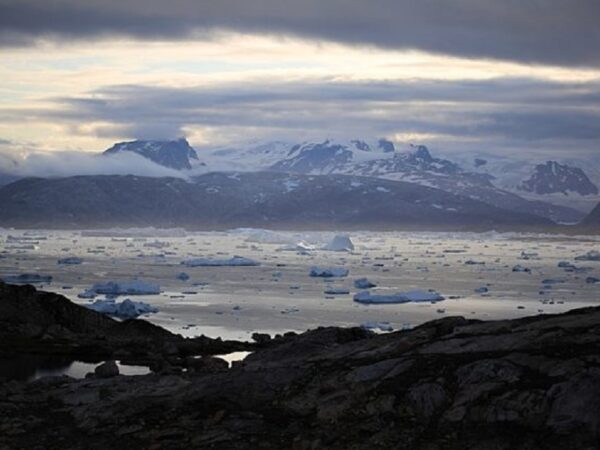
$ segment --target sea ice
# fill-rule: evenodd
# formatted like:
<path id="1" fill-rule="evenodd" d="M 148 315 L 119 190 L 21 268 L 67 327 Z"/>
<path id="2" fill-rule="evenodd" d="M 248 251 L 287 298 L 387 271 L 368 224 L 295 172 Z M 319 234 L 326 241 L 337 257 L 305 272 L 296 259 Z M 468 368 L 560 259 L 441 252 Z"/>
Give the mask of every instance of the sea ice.
<path id="1" fill-rule="evenodd" d="M 226 266 L 257 266 L 261 264 L 256 261 L 248 258 L 237 256 L 227 259 L 221 259 L 199 258 L 192 259 L 185 261 L 181 263 L 189 267 L 198 267 L 207 266 L 211 267 Z"/>
<path id="2" fill-rule="evenodd" d="M 91 290 L 98 294 L 111 295 L 153 295 L 161 293 L 159 285 L 145 282 L 138 280 L 126 282 L 115 282 L 99 283 L 94 285 Z"/>
<path id="3" fill-rule="evenodd" d="M 595 250 L 591 250 L 585 254 L 580 256 L 575 257 L 575 260 L 580 261 L 600 261 L 600 252 Z"/>
<path id="4" fill-rule="evenodd" d="M 66 265 L 77 265 L 82 264 L 83 260 L 81 258 L 75 257 L 68 257 L 66 258 L 58 259 L 57 264 Z"/>
<path id="5" fill-rule="evenodd" d="M 420 302 L 435 302 L 443 300 L 445 298 L 434 291 L 415 290 L 413 291 L 401 292 L 393 294 L 373 294 L 369 291 L 363 291 L 355 294 L 354 301 L 361 303 L 372 304 L 386 304 L 397 303 Z"/>
<path id="6" fill-rule="evenodd" d="M 324 291 L 324 294 L 329 295 L 346 295 L 350 293 L 348 289 L 342 288 L 331 288 Z"/>
<path id="7" fill-rule="evenodd" d="M 321 277 L 325 278 L 338 277 L 345 277 L 349 274 L 349 270 L 344 268 L 328 268 L 312 267 L 310 270 L 310 277 Z"/>
<path id="8" fill-rule="evenodd" d="M 358 289 L 370 289 L 368 288 L 376 287 L 376 284 L 370 281 L 366 278 L 359 278 L 361 279 L 356 279 L 354 282 L 354 286 Z"/>
<path id="9" fill-rule="evenodd" d="M 17 275 L 7 276 L 3 278 L 3 282 L 10 284 L 27 284 L 50 283 L 52 280 L 52 276 L 35 274 L 33 273 L 22 273 L 24 274 Z"/>
<path id="10" fill-rule="evenodd" d="M 136 302 L 129 299 L 126 299 L 119 303 L 112 299 L 107 299 L 105 300 L 97 300 L 93 303 L 89 305 L 84 305 L 88 308 L 98 312 L 124 319 L 133 319 L 143 314 L 154 313 L 158 312 L 157 308 L 143 302 Z"/>

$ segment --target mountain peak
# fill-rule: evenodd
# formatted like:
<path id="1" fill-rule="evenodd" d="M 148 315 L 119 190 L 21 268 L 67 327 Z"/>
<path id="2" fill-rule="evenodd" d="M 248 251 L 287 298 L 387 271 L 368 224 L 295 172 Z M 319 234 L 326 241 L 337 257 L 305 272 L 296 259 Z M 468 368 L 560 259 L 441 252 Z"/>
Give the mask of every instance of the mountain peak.
<path id="1" fill-rule="evenodd" d="M 425 162 L 430 162 L 434 161 L 428 149 L 425 145 L 415 145 L 411 144 L 411 147 L 415 149 L 416 150 L 412 153 L 416 158 L 421 160 Z"/>
<path id="2" fill-rule="evenodd" d="M 582 169 L 553 161 L 548 161 L 535 167 L 530 177 L 522 182 L 518 187 L 522 191 L 539 194 L 545 194 L 562 193 L 566 195 L 570 192 L 578 193 L 583 196 L 588 195 L 598 195 L 598 190 L 597 186 L 593 184 Z"/>
<path id="3" fill-rule="evenodd" d="M 178 170 L 187 169 L 192 169 L 190 159 L 198 160 L 198 156 L 195 150 L 189 144 L 184 136 L 176 140 L 138 140 L 116 143 L 102 154 L 107 156 L 125 152 L 133 152 L 156 163 L 166 167 Z"/>

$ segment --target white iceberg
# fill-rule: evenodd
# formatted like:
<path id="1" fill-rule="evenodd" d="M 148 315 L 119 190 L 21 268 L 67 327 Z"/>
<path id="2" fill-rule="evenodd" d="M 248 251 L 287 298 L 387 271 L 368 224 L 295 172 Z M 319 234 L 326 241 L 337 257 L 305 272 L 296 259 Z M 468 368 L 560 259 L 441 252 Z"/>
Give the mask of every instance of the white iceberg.
<path id="1" fill-rule="evenodd" d="M 206 266 L 210 267 L 231 266 L 258 266 L 261 264 L 256 261 L 252 259 L 238 256 L 233 257 L 228 259 L 221 259 L 199 258 L 191 259 L 180 263 L 189 267 L 202 267 Z"/>
<path id="2" fill-rule="evenodd" d="M 389 332 L 393 331 L 393 328 L 389 322 L 375 321 L 366 321 L 368 322 L 363 322 L 360 326 L 361 328 L 371 330 L 379 330 L 385 332 Z"/>
<path id="3" fill-rule="evenodd" d="M 349 270 L 344 268 L 321 268 L 315 266 L 310 269 L 309 275 L 312 277 L 321 277 L 325 278 L 338 277 L 345 277 L 349 274 Z"/>
<path id="4" fill-rule="evenodd" d="M 351 240 L 347 235 L 336 235 L 329 243 L 322 248 L 323 250 L 334 251 L 343 251 L 350 252 L 354 250 L 354 245 Z"/>
<path id="5" fill-rule="evenodd" d="M 295 251 L 303 253 L 309 252 L 315 250 L 315 247 L 303 241 L 301 241 L 294 244 L 288 245 L 286 245 L 278 249 L 278 251 Z"/>
<path id="6" fill-rule="evenodd" d="M 385 295 L 383 294 L 373 294 L 369 291 L 363 291 L 354 295 L 354 301 L 367 304 L 388 304 L 397 303 L 420 302 L 435 302 L 444 300 L 445 298 L 434 291 L 416 290 L 403 292 Z"/>
<path id="7" fill-rule="evenodd" d="M 158 312 L 157 308 L 143 302 L 136 302 L 129 299 L 126 299 L 119 303 L 112 299 L 107 299 L 105 300 L 97 300 L 93 303 L 89 305 L 84 305 L 88 308 L 98 312 L 124 319 L 133 319 L 143 314 L 154 313 Z"/>
<path id="8" fill-rule="evenodd" d="M 140 280 L 133 280 L 135 281 L 123 282 L 115 282 L 99 283 L 94 285 L 91 290 L 92 291 L 98 294 L 111 295 L 155 295 L 160 293 L 160 285 L 145 282 Z"/>

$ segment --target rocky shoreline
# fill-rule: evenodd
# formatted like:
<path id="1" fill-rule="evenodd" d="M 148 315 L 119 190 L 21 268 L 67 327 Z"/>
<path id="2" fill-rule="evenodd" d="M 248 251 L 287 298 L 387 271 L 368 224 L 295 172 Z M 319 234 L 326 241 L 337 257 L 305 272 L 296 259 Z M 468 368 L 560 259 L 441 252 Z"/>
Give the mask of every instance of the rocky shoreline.
<path id="1" fill-rule="evenodd" d="M 19 287 L 0 284 L 0 356 L 5 359 L 26 353 L 127 361 L 152 365 L 153 373 L 141 376 L 121 376 L 110 370 L 78 380 L 64 376 L 44 378 L 29 382 L 12 380 L 0 383 L 0 449 L 91 449 L 124 448 L 172 449 L 188 448 L 345 449 L 598 449 L 600 440 L 600 308 L 586 308 L 558 315 L 543 315 L 513 320 L 486 322 L 454 317 L 429 322 L 411 330 L 379 335 L 360 329 L 324 328 L 273 339 L 257 335 L 257 344 L 203 338 L 185 339 L 141 320 L 118 322 L 79 306 L 58 295 L 36 291 L 32 286 Z M 253 351 L 243 362 L 234 363 L 230 369 L 221 359 L 210 356 L 240 350 Z"/>

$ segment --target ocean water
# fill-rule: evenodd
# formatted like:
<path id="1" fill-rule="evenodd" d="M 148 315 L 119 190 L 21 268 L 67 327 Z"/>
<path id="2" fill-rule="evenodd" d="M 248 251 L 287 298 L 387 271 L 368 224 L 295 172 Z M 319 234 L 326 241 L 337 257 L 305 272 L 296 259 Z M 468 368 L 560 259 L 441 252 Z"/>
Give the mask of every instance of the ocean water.
<path id="1" fill-rule="evenodd" d="M 140 280 L 161 285 L 160 295 L 121 296 L 157 306 L 160 312 L 143 317 L 176 333 L 188 336 L 206 335 L 213 337 L 248 340 L 253 332 L 282 333 L 288 331 L 302 331 L 320 326 L 357 326 L 367 322 L 388 322 L 395 329 L 409 328 L 429 320 L 455 315 L 478 319 L 512 318 L 543 313 L 559 313 L 570 309 L 600 304 L 600 284 L 586 283 L 588 277 L 600 278 L 600 261 L 574 261 L 575 257 L 600 248 L 600 236 L 571 236 L 506 233 L 450 233 L 354 232 L 348 234 L 355 246 L 352 252 L 319 251 L 337 233 L 281 232 L 250 230 L 188 233 L 181 230 L 157 230 L 147 229 L 104 232 L 0 230 L 0 277 L 29 273 L 52 276 L 54 281 L 37 287 L 62 294 L 81 305 L 90 304 L 92 300 L 78 298 L 77 294 L 99 282 Z M 353 283 L 357 278 L 367 278 L 377 285 L 372 293 L 387 294 L 401 291 L 433 289 L 446 298 L 439 302 L 363 305 L 352 300 L 357 291 Z M 228 258 L 235 255 L 252 258 L 261 264 L 254 267 L 186 267 L 180 263 L 191 258 Z M 309 277 L 312 266 L 349 269 L 348 277 L 327 279 Z M 83 264 L 62 266 L 57 260 L 70 256 L 82 258 Z M 558 267 L 560 260 L 574 263 L 580 270 L 572 273 Z M 302 242 L 316 249 L 305 252 L 284 249 Z M 349 295 L 327 295 L 324 291 L 337 288 L 350 290 Z M 526 267 L 530 272 L 512 272 L 515 265 Z M 191 277 L 184 282 L 176 277 L 183 271 Z M 475 292 L 485 286 L 489 292 Z"/>

